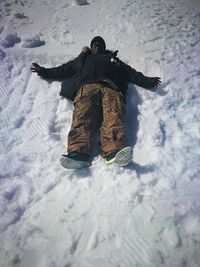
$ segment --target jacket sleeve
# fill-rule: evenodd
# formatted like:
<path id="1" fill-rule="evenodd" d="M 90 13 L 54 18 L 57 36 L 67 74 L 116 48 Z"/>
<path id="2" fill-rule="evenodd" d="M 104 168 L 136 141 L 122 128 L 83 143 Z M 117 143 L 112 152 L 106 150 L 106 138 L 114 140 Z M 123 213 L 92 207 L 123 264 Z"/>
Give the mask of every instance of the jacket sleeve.
<path id="1" fill-rule="evenodd" d="M 121 61 L 120 63 L 121 65 L 125 70 L 127 78 L 127 80 L 129 83 L 133 83 L 139 86 L 144 88 L 149 89 L 155 86 L 155 84 L 152 78 L 153 77 L 150 77 L 144 76 L 142 72 L 139 72 L 134 69 L 130 66 Z"/>
<path id="2" fill-rule="evenodd" d="M 40 71 L 39 73 L 38 71 L 38 75 L 44 78 L 49 79 L 65 79 L 70 78 L 74 75 L 76 74 L 76 59 L 75 59 L 68 62 L 67 63 L 57 67 L 51 68 L 46 68 L 42 67 Z"/>

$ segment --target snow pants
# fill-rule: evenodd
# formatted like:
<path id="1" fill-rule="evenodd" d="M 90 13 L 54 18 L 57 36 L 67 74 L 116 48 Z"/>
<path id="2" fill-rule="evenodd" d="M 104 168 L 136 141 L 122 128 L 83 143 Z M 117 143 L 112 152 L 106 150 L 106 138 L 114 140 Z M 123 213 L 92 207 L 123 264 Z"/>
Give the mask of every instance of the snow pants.
<path id="1" fill-rule="evenodd" d="M 96 130 L 100 130 L 100 141 L 101 153 L 104 158 L 116 152 L 126 146 L 125 135 L 125 127 L 124 123 L 125 109 L 125 101 L 123 95 L 119 92 L 104 85 L 100 84 L 88 84 L 81 87 L 74 101 L 74 106 L 72 123 L 70 131 L 68 135 L 68 153 L 76 152 L 80 152 L 91 156 L 92 150 L 92 145 L 94 137 Z"/>

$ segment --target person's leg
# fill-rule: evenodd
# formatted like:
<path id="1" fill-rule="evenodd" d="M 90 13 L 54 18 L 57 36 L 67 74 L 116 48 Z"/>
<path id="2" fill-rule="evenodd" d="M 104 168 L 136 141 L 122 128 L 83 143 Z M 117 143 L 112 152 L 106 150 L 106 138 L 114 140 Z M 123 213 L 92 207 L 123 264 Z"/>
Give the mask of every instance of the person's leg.
<path id="1" fill-rule="evenodd" d="M 126 146 L 125 131 L 125 125 L 124 121 L 125 113 L 125 101 L 123 96 L 118 92 L 112 89 L 108 88 L 103 88 L 101 89 L 102 95 L 102 103 L 103 115 L 103 119 L 100 131 L 102 156 L 107 157 L 114 154 Z"/>
<path id="2" fill-rule="evenodd" d="M 76 97 L 75 100 L 71 129 L 68 135 L 68 149 L 67 147 L 68 154 L 78 153 L 85 154 L 91 156 L 93 136 L 94 136 L 94 132 L 99 122 L 99 109 L 100 89 L 94 84 L 86 85 L 81 88 Z"/>

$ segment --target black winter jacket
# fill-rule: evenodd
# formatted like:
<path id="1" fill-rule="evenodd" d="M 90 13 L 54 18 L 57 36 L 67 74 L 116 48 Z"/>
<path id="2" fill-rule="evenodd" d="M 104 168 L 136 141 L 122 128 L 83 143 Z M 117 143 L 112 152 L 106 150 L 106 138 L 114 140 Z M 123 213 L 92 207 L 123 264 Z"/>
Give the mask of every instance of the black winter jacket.
<path id="1" fill-rule="evenodd" d="M 60 95 L 66 98 L 73 100 L 82 85 L 86 84 L 104 82 L 109 86 L 121 92 L 125 96 L 127 91 L 128 83 L 133 83 L 147 89 L 154 86 L 152 78 L 144 76 L 141 72 L 138 72 L 134 69 L 120 60 L 116 56 L 116 52 L 112 52 L 107 50 L 105 54 L 99 54 L 95 55 L 91 53 L 90 48 L 85 51 L 81 52 L 79 56 L 65 64 L 54 68 L 42 68 L 38 75 L 48 79 L 52 79 L 57 80 L 64 79 L 64 81 L 61 88 Z"/>

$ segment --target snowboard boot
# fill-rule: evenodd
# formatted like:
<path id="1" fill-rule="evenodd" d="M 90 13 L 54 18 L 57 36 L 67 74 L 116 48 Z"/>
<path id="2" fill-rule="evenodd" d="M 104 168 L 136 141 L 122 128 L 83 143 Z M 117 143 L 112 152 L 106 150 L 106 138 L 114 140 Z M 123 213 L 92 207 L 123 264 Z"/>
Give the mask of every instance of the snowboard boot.
<path id="1" fill-rule="evenodd" d="M 65 168 L 70 169 L 77 169 L 89 167 L 91 166 L 91 161 L 89 155 L 77 152 L 72 152 L 74 153 L 68 153 L 70 154 L 66 155 L 65 154 L 61 156 L 60 161 L 61 165 Z"/>
<path id="2" fill-rule="evenodd" d="M 106 156 L 106 164 L 109 165 L 115 163 L 116 163 L 120 166 L 126 166 L 132 162 L 132 154 L 133 152 L 131 147 L 124 147 L 124 148 L 117 152 L 116 154 L 108 156 L 107 158 Z"/>

